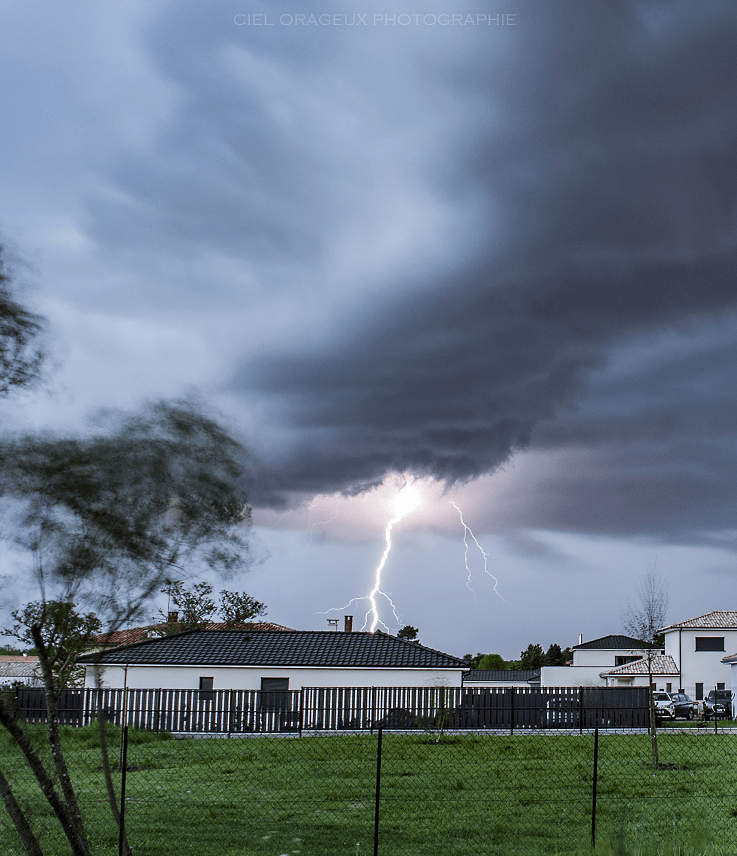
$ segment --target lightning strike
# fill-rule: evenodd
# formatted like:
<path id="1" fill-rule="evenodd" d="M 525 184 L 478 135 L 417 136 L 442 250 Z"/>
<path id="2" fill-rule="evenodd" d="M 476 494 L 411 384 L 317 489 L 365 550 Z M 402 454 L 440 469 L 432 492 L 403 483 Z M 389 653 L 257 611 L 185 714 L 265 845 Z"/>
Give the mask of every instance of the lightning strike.
<path id="1" fill-rule="evenodd" d="M 344 607 L 334 608 L 317 614 L 326 614 L 330 612 L 348 609 L 354 604 L 368 600 L 370 605 L 365 615 L 361 631 L 369 625 L 369 631 L 374 632 L 379 624 L 389 632 L 389 627 L 380 619 L 378 609 L 377 598 L 382 597 L 386 600 L 391 608 L 393 616 L 398 625 L 402 626 L 402 620 L 389 594 L 381 590 L 381 575 L 392 547 L 391 533 L 394 525 L 401 521 L 403 517 L 418 507 L 421 501 L 420 494 L 414 486 L 406 484 L 392 500 L 394 515 L 387 525 L 385 531 L 385 548 L 374 575 L 374 584 L 368 595 L 351 599 Z"/>
<path id="2" fill-rule="evenodd" d="M 470 527 L 465 522 L 461 510 L 454 501 L 449 502 L 458 511 L 461 522 L 464 528 L 464 562 L 467 573 L 467 580 L 466 584 L 470 591 L 476 595 L 471 586 L 472 574 L 468 562 L 468 555 L 469 549 L 468 536 L 469 534 L 480 551 L 483 557 L 484 565 L 484 572 L 494 580 L 494 591 L 506 604 L 506 601 L 498 590 L 498 578 L 493 575 L 488 569 L 488 555 L 484 550 L 476 538 Z"/>

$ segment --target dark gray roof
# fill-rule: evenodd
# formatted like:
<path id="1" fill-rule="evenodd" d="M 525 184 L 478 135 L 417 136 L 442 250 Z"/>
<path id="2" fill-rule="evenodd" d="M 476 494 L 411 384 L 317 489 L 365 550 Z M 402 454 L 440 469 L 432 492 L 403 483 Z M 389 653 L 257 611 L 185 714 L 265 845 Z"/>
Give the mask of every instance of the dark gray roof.
<path id="1" fill-rule="evenodd" d="M 651 646 L 647 642 L 623 635 L 608 635 L 603 637 L 587 642 L 573 646 L 573 650 L 590 649 L 649 649 Z"/>
<path id="2" fill-rule="evenodd" d="M 540 669 L 520 670 L 498 670 L 472 670 L 464 675 L 464 683 L 469 683 L 477 681 L 536 681 L 540 680 Z"/>
<path id="3" fill-rule="evenodd" d="M 160 638 L 146 640 L 130 645 L 79 657 L 78 663 L 147 665 L 268 666 L 411 668 L 467 668 L 465 661 L 424 646 L 383 633 L 316 631 L 245 632 L 241 630 L 204 630 L 200 629 Z"/>

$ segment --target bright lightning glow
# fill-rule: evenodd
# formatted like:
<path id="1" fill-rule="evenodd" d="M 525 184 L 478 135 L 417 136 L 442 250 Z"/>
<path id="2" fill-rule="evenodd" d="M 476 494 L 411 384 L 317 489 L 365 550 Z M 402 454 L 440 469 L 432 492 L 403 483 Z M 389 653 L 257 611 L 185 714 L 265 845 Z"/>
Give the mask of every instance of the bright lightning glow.
<path id="1" fill-rule="evenodd" d="M 417 508 L 420 503 L 420 494 L 413 486 L 408 484 L 396 495 L 392 503 L 395 515 L 388 523 L 385 532 L 385 549 L 375 573 L 374 585 L 367 598 L 371 605 L 366 620 L 371 616 L 370 632 L 374 632 L 380 620 L 376 600 L 377 595 L 381 595 L 388 599 L 397 618 L 394 605 L 385 593 L 381 591 L 381 574 L 386 562 L 392 546 L 391 533 L 393 526 L 401 520 L 404 516 Z"/>
<path id="2" fill-rule="evenodd" d="M 462 512 L 455 502 L 450 501 L 450 504 L 458 511 L 461 522 L 464 528 L 464 560 L 467 573 L 467 587 L 473 592 L 471 585 L 472 574 L 468 562 L 468 554 L 469 546 L 467 538 L 469 534 L 480 551 L 483 557 L 484 563 L 484 572 L 494 580 L 494 591 L 506 604 L 506 601 L 498 590 L 498 580 L 488 569 L 488 555 L 484 550 L 476 538 L 470 527 L 465 523 Z"/>
<path id="3" fill-rule="evenodd" d="M 402 620 L 389 594 L 381 590 L 381 575 L 392 547 L 391 533 L 395 524 L 421 504 L 420 492 L 413 486 L 407 483 L 394 497 L 391 502 L 393 517 L 388 523 L 385 530 L 385 548 L 379 564 L 375 572 L 373 587 L 368 595 L 351 599 L 344 607 L 333 608 L 321 614 L 347 609 L 361 601 L 369 601 L 369 608 L 365 615 L 362 630 L 369 626 L 370 631 L 374 633 L 379 623 L 389 633 L 389 627 L 380 619 L 377 598 L 382 597 L 386 600 L 391 608 L 394 619 L 398 626 L 402 626 Z"/>

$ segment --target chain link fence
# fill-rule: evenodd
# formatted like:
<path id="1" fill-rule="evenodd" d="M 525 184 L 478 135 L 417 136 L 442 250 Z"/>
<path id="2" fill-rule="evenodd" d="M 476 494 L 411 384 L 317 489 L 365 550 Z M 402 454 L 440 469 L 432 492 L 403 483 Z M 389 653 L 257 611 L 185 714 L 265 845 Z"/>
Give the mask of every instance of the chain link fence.
<path id="1" fill-rule="evenodd" d="M 308 856 L 418 856 L 498 854 L 590 854 L 593 839 L 600 853 L 723 854 L 737 853 L 737 731 L 722 724 L 665 731 L 657 736 L 658 766 L 654 766 L 652 738 L 646 731 L 554 730 L 502 733 L 448 730 L 438 726 L 410 732 L 380 727 L 372 733 L 186 736 L 107 724 L 108 752 L 127 837 L 135 856 L 282 856 L 287 853 Z M 112 819 L 102 771 L 97 723 L 81 728 L 63 728 L 63 742 L 94 854 L 118 854 L 120 829 Z M 20 752 L 3 735 L 0 764 L 48 856 L 70 851 Z M 23 852 L 8 817 L 0 820 L 0 853 Z M 38 748 L 44 748 L 44 726 L 30 726 Z"/>

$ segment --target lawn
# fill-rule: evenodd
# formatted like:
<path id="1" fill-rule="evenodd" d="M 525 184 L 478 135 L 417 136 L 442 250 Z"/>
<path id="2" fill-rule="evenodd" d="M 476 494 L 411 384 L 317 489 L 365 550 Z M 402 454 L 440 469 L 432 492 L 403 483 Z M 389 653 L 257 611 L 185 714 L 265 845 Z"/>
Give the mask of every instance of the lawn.
<path id="1" fill-rule="evenodd" d="M 276 856 L 283 854 L 369 856 L 373 853 L 378 737 L 366 734 L 319 736 L 179 739 L 131 730 L 128 758 L 126 817 L 130 841 L 137 856 Z M 379 851 L 384 856 L 477 856 L 481 854 L 590 854 L 594 735 L 527 733 L 512 736 L 485 734 L 438 734 L 383 734 Z M 597 794 L 597 853 L 672 855 L 737 853 L 737 733 L 690 732 L 662 734 L 659 739 L 661 770 L 652 768 L 649 736 L 642 734 L 602 734 L 599 739 Z M 117 835 L 106 804 L 95 729 L 65 730 L 64 741 L 96 856 L 117 854 Z M 68 853 L 50 812 L 28 778 L 21 760 L 3 735 L 0 747 L 3 768 L 28 812 L 48 855 Z M 0 824 L 0 853 L 22 852 L 7 817 Z M 110 728 L 110 754 L 113 765 L 119 760 L 119 730 Z"/>

